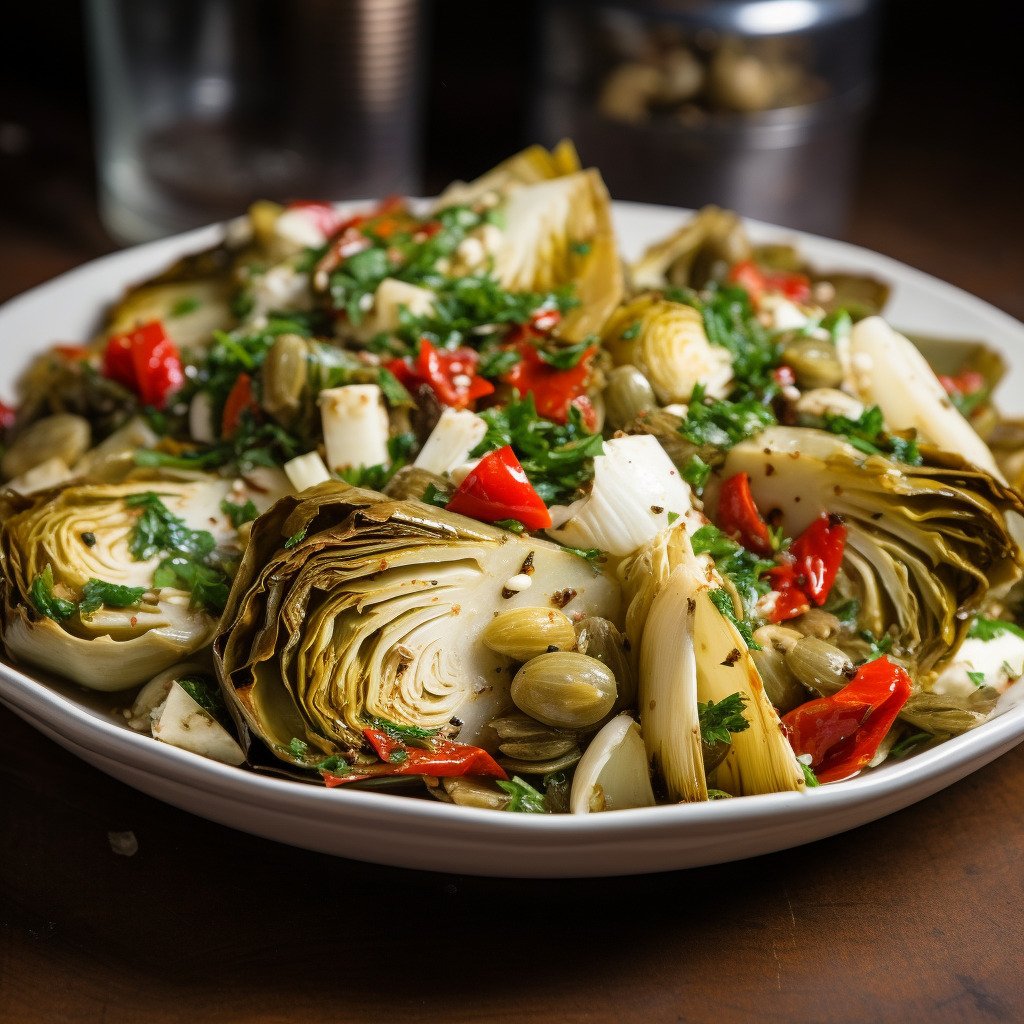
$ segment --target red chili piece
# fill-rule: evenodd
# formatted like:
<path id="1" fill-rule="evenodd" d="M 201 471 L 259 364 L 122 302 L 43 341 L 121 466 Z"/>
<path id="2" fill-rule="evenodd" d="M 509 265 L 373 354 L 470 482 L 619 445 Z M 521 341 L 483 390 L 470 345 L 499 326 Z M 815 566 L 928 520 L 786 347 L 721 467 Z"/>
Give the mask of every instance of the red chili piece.
<path id="1" fill-rule="evenodd" d="M 531 530 L 547 528 L 552 524 L 550 512 L 527 478 L 526 474 L 510 446 L 505 446 L 484 456 L 463 481 L 446 506 L 448 510 L 485 522 L 495 522 L 507 519 L 515 519 Z"/>
<path id="2" fill-rule="evenodd" d="M 6 430 L 14 424 L 16 417 L 16 408 L 0 402 L 0 429 Z"/>
<path id="3" fill-rule="evenodd" d="M 810 279 L 805 275 L 794 272 L 776 271 L 761 267 L 751 260 L 743 260 L 733 265 L 728 275 L 729 282 L 739 285 L 747 291 L 756 307 L 766 293 L 776 293 L 796 303 L 808 301 L 811 291 Z"/>
<path id="4" fill-rule="evenodd" d="M 751 551 L 763 556 L 771 556 L 772 549 L 769 529 L 757 508 L 751 493 L 749 475 L 744 472 L 729 477 L 722 485 L 718 507 L 718 525 L 721 530 Z"/>
<path id="5" fill-rule="evenodd" d="M 445 777 L 472 775 L 503 779 L 507 779 L 507 774 L 483 748 L 444 739 L 431 740 L 431 749 L 408 747 L 381 730 L 364 729 L 363 734 L 383 763 L 379 765 L 361 765 L 345 775 L 337 775 L 328 771 L 322 773 L 326 786 L 333 787 L 371 777 L 395 775 L 426 775 Z"/>
<path id="6" fill-rule="evenodd" d="M 428 385 L 443 404 L 459 409 L 471 407 L 478 399 L 494 392 L 494 384 L 475 373 L 480 358 L 474 350 L 465 348 L 452 351 L 438 350 L 425 338 L 420 341 L 419 352 L 415 359 L 396 359 L 389 362 L 387 368 L 407 388 L 413 389 L 422 384 Z"/>
<path id="7" fill-rule="evenodd" d="M 575 406 L 581 410 L 586 428 L 593 430 L 596 425 L 596 418 L 586 393 L 586 383 L 591 373 L 590 364 L 599 349 L 595 345 L 585 350 L 576 366 L 566 370 L 561 370 L 543 361 L 535 345 L 528 338 L 537 336 L 525 328 L 511 347 L 521 356 L 520 362 L 503 376 L 502 380 L 518 390 L 522 396 L 532 395 L 537 414 L 563 425 L 567 422 L 571 406 Z"/>
<path id="8" fill-rule="evenodd" d="M 221 433 L 223 438 L 232 438 L 240 426 L 243 414 L 247 411 L 256 412 L 259 408 L 253 388 L 252 378 L 248 373 L 242 372 L 237 378 L 225 401 L 222 414 Z"/>
<path id="9" fill-rule="evenodd" d="M 184 381 L 184 374 L 179 353 L 159 320 L 154 320 L 128 332 L 112 336 L 107 343 L 103 359 L 103 375 L 135 392 L 143 404 L 159 409 L 164 408 L 170 395 L 178 390 Z"/>
<path id="10" fill-rule="evenodd" d="M 821 782 L 833 782 L 855 775 L 869 763 L 911 693 L 912 683 L 906 671 L 885 656 L 860 667 L 850 683 L 834 695 L 813 700 L 788 712 L 782 720 L 792 748 L 799 755 L 810 754 L 812 768 Z"/>

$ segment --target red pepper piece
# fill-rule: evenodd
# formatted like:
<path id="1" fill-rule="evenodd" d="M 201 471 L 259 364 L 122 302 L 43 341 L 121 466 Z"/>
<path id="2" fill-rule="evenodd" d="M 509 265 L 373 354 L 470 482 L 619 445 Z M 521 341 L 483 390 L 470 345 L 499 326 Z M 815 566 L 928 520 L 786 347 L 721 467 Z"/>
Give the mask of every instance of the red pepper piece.
<path id="1" fill-rule="evenodd" d="M 413 389 L 422 384 L 428 385 L 443 404 L 459 409 L 471 407 L 478 399 L 494 392 L 494 384 L 475 373 L 480 358 L 473 349 L 460 349 L 453 351 L 438 350 L 425 338 L 420 341 L 419 354 L 413 359 L 396 359 L 389 362 L 387 368 L 407 388 Z"/>
<path id="2" fill-rule="evenodd" d="M 860 667 L 850 683 L 834 695 L 813 700 L 788 712 L 782 720 L 792 748 L 799 755 L 811 754 L 811 765 L 821 782 L 833 782 L 855 775 L 868 764 L 911 693 L 912 683 L 906 671 L 885 656 Z"/>
<path id="3" fill-rule="evenodd" d="M 103 358 L 103 375 L 134 391 L 143 404 L 159 409 L 164 408 L 170 395 L 179 389 L 184 381 L 184 374 L 179 353 L 159 320 L 154 320 L 128 332 L 113 336 L 109 339 Z"/>
<path id="4" fill-rule="evenodd" d="M 784 364 L 777 367 L 772 371 L 771 375 L 776 384 L 782 387 L 796 386 L 796 377 L 793 368 Z"/>
<path id="5" fill-rule="evenodd" d="M 953 376 L 939 374 L 938 379 L 947 393 L 964 397 L 970 397 L 983 389 L 986 384 L 985 378 L 980 372 L 971 370 L 964 370 Z"/>
<path id="6" fill-rule="evenodd" d="M 555 422 L 563 424 L 567 422 L 570 409 L 573 405 L 579 406 L 580 400 L 586 397 L 586 383 L 590 375 L 590 364 L 598 350 L 597 346 L 591 346 L 585 350 L 576 366 L 566 370 L 561 370 L 543 361 L 536 347 L 528 339 L 532 334 L 527 330 L 519 332 L 518 340 L 511 346 L 521 357 L 520 362 L 503 376 L 502 380 L 514 387 L 523 396 L 532 395 L 537 413 L 542 416 Z"/>
<path id="7" fill-rule="evenodd" d="M 804 614 L 810 607 L 810 600 L 799 584 L 797 569 L 793 563 L 785 563 L 767 571 L 767 575 L 777 596 L 770 615 L 771 620 L 776 623 L 786 621 Z"/>
<path id="8" fill-rule="evenodd" d="M 527 478 L 526 474 L 510 446 L 505 446 L 484 456 L 463 481 L 446 506 L 448 510 L 485 522 L 495 522 L 507 519 L 515 519 L 531 530 L 547 528 L 552 524 L 550 512 Z"/>
<path id="9" fill-rule="evenodd" d="M 16 418 L 16 408 L 0 402 L 0 429 L 5 430 L 12 426 Z"/>
<path id="10" fill-rule="evenodd" d="M 761 267 L 751 260 L 743 260 L 733 265 L 728 274 L 728 281 L 738 285 L 747 291 L 754 306 L 758 305 L 765 294 L 774 293 L 798 303 L 808 301 L 811 291 L 810 279 L 805 275 L 794 272 L 776 271 Z"/>
<path id="11" fill-rule="evenodd" d="M 722 485 L 718 505 L 718 525 L 721 530 L 751 551 L 763 556 L 771 556 L 772 549 L 769 529 L 757 508 L 751 493 L 749 475 L 744 472 L 729 477 Z"/>
<path id="12" fill-rule="evenodd" d="M 247 411 L 257 412 L 259 408 L 253 388 L 252 378 L 247 372 L 242 372 L 238 376 L 226 399 L 222 413 L 221 434 L 224 438 L 232 438 L 240 426 L 243 414 Z"/>
<path id="13" fill-rule="evenodd" d="M 384 763 L 377 765 L 360 765 L 344 775 L 338 775 L 328 771 L 322 772 L 326 786 L 333 787 L 371 777 L 402 775 L 426 775 L 445 777 L 472 775 L 507 780 L 507 775 L 488 752 L 478 747 L 445 739 L 431 740 L 431 749 L 407 747 L 381 730 L 365 729 L 362 733 Z M 398 753 L 399 759 L 391 760 Z"/>
<path id="14" fill-rule="evenodd" d="M 790 552 L 794 558 L 801 589 L 818 606 L 823 605 L 828 597 L 842 562 L 847 534 L 846 527 L 838 516 L 823 515 L 812 523 L 791 545 Z"/>

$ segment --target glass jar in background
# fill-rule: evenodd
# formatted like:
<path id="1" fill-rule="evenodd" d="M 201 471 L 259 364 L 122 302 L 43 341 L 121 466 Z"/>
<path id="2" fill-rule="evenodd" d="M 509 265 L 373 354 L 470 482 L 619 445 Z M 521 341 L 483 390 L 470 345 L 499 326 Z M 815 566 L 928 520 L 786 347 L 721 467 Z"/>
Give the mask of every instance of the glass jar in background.
<path id="1" fill-rule="evenodd" d="M 696 207 L 711 203 L 733 209 L 746 216 L 827 235 L 843 234 L 863 123 L 872 92 L 876 13 L 873 0 L 650 0 L 637 3 L 602 3 L 595 0 L 548 0 L 542 17 L 541 68 L 535 111 L 539 140 L 551 144 L 564 136 L 574 140 L 585 163 L 599 167 L 614 198 Z"/>
<path id="2" fill-rule="evenodd" d="M 88 14 L 101 214 L 108 231 L 122 243 L 143 241 L 237 215 L 256 199 L 342 199 L 418 191 L 423 14 L 419 0 L 88 0 Z"/>

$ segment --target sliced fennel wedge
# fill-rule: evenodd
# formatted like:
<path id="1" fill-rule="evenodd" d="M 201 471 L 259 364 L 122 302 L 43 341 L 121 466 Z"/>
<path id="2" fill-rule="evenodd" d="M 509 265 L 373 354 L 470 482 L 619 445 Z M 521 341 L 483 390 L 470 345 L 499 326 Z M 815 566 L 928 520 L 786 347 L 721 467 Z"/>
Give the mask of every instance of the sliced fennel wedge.
<path id="1" fill-rule="evenodd" d="M 749 728 L 732 736 L 732 747 L 724 763 L 711 775 L 714 787 L 735 795 L 803 790 L 803 772 L 785 736 L 742 637 L 714 604 L 709 593 L 722 585 L 709 559 L 694 554 L 683 523 L 660 534 L 619 569 L 629 603 L 625 628 L 638 663 L 641 728 L 646 746 L 671 800 L 693 801 L 708 799 L 702 755 L 698 703 L 718 702 L 737 692 L 744 698 Z"/>

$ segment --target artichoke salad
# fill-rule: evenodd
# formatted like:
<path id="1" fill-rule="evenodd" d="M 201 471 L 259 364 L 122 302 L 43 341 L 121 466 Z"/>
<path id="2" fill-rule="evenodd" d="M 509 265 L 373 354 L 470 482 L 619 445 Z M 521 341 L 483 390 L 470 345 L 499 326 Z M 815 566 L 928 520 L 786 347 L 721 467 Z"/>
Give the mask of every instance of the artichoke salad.
<path id="1" fill-rule="evenodd" d="M 565 142 L 550 152 L 532 146 L 471 183 L 456 182 L 429 205 L 394 197 L 356 214 L 320 202 L 260 203 L 226 229 L 221 243 L 128 290 L 90 343 L 52 346 L 24 371 L 15 406 L 0 405 L 0 633 L 6 658 L 123 697 L 130 726 L 201 755 L 328 786 L 386 784 L 458 804 L 506 811 L 579 813 L 806 789 L 918 751 L 981 724 L 1024 669 L 1024 629 L 1019 626 L 1024 435 L 990 400 L 1004 368 L 999 355 L 981 343 L 904 337 L 882 318 L 888 289 L 876 279 L 808 267 L 792 247 L 753 245 L 737 215 L 709 206 L 630 264 L 618 253 L 605 185 Z"/>

